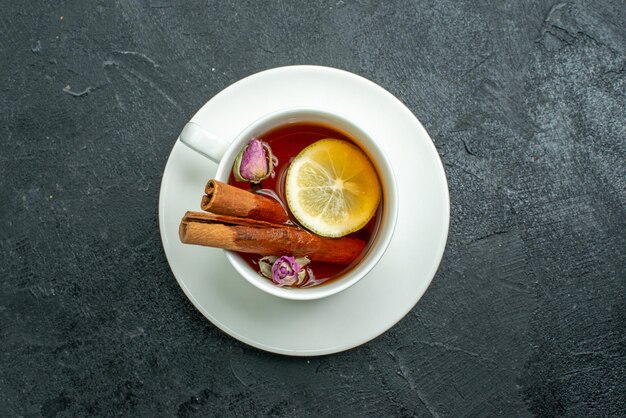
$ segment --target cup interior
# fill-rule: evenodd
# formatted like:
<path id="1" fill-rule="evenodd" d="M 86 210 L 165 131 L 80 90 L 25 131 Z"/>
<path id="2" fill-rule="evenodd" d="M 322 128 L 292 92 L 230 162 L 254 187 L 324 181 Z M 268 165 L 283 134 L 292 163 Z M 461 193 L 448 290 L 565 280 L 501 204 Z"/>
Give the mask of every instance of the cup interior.
<path id="1" fill-rule="evenodd" d="M 375 140 L 370 135 L 346 118 L 336 113 L 320 109 L 306 108 L 294 108 L 277 111 L 262 117 L 243 130 L 233 141 L 221 160 L 215 178 L 220 181 L 227 182 L 236 157 L 242 147 L 253 137 L 259 137 L 273 129 L 285 125 L 306 122 L 320 123 L 331 126 L 335 129 L 344 132 L 353 139 L 366 154 L 375 167 L 382 185 L 382 211 L 379 224 L 365 254 L 360 261 L 341 277 L 324 284 L 307 288 L 296 288 L 278 287 L 255 271 L 235 252 L 226 251 L 228 260 L 243 277 L 256 287 L 270 294 L 283 298 L 297 300 L 311 300 L 326 297 L 342 291 L 353 285 L 366 275 L 378 262 L 386 250 L 392 238 L 398 214 L 398 199 L 396 181 L 390 162 Z"/>

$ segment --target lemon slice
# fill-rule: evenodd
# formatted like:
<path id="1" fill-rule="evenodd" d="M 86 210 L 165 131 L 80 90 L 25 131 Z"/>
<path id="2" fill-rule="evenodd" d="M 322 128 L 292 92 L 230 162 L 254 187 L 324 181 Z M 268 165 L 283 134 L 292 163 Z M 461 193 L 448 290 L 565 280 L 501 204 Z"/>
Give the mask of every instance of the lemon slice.
<path id="1" fill-rule="evenodd" d="M 290 210 L 302 226 L 319 235 L 327 237 L 340 237 L 361 229 L 373 216 L 381 200 L 381 186 L 375 169 L 366 155 L 356 146 L 345 141 L 329 138 L 317 141 L 301 151 L 292 162 L 287 172 L 285 190 L 287 202 Z"/>

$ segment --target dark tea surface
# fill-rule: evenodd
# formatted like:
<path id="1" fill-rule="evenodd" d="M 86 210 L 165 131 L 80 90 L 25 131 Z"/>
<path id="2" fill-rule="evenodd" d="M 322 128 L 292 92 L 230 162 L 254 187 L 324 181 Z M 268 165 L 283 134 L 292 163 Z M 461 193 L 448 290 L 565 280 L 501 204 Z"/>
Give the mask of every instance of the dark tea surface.
<path id="1" fill-rule="evenodd" d="M 285 178 L 291 161 L 306 147 L 321 139 L 332 138 L 358 145 L 351 137 L 341 131 L 330 126 L 317 123 L 301 122 L 281 126 L 265 133 L 258 138 L 266 142 L 271 148 L 274 155 L 279 160 L 275 170 L 275 175 L 264 180 L 255 191 L 278 200 L 283 206 L 289 215 L 289 223 L 298 225 L 297 219 L 288 211 L 285 195 Z M 308 287 L 323 284 L 340 277 L 360 261 L 362 256 L 350 265 L 340 265 L 320 262 L 313 260 L 307 267 L 309 278 L 300 287 Z M 382 204 L 376 213 L 364 227 L 346 236 L 360 239 L 368 243 L 374 235 L 379 223 Z M 259 271 L 258 260 L 263 256 L 255 254 L 238 253 L 254 270 Z M 237 181 L 231 172 L 229 179 L 229 184 L 248 191 L 253 191 L 251 183 Z M 280 256 L 290 254 L 266 254 Z M 367 244 L 362 254 L 368 251 Z"/>

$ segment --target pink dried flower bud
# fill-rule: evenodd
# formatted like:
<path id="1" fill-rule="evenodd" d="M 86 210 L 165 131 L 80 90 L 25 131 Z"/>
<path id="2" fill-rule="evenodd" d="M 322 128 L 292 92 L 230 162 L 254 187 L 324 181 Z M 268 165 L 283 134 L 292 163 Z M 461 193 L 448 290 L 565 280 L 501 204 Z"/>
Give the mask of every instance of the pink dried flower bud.
<path id="1" fill-rule="evenodd" d="M 233 174 L 238 181 L 246 181 L 254 183 L 258 183 L 274 174 L 274 167 L 277 163 L 276 157 L 272 155 L 271 147 L 266 143 L 253 137 L 246 146 L 242 148 L 235 161 L 233 168 Z"/>

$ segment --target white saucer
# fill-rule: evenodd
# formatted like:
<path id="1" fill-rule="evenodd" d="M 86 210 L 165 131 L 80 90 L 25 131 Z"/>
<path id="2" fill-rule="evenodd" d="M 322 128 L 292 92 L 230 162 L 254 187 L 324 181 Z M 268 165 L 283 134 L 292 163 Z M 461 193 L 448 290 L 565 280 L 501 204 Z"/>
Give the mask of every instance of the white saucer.
<path id="1" fill-rule="evenodd" d="M 292 66 L 273 69 L 252 75 L 231 85 L 207 102 L 192 119 L 223 139 L 232 139 L 249 124 L 263 115 L 286 107 L 309 106 L 337 111 L 361 126 L 375 138 L 381 138 L 381 146 L 392 162 L 398 182 L 400 206 L 395 235 L 385 255 L 369 274 L 351 288 L 325 299 L 310 301 L 296 301 L 281 299 L 262 292 L 237 274 L 221 250 L 181 244 L 178 235 L 179 222 L 186 210 L 198 210 L 205 184 L 216 172 L 217 165 L 176 141 L 163 174 L 159 205 L 159 220 L 163 246 L 172 271 L 182 289 L 198 310 L 220 329 L 243 342 L 266 351 L 289 355 L 306 356 L 329 354 L 352 348 L 377 337 L 404 317 L 425 292 L 435 274 L 444 251 L 449 226 L 449 197 L 445 173 L 433 143 L 419 121 L 401 102 L 381 87 L 359 76 L 332 68 L 312 66 Z"/>

